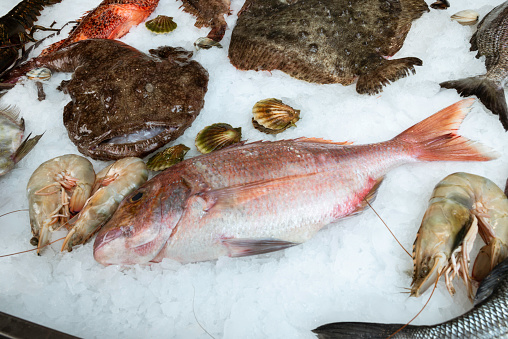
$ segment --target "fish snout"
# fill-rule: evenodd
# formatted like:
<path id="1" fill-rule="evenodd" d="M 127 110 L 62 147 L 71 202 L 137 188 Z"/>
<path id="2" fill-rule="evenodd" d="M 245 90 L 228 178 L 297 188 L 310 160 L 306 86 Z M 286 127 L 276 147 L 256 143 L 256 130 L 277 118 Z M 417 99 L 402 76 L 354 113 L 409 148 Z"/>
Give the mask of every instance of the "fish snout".
<path id="1" fill-rule="evenodd" d="M 129 255 L 126 255 L 126 238 L 131 233 L 130 227 L 121 226 L 123 227 L 116 227 L 103 230 L 100 231 L 95 239 L 93 251 L 95 260 L 103 265 L 120 264 L 131 264 Z"/>

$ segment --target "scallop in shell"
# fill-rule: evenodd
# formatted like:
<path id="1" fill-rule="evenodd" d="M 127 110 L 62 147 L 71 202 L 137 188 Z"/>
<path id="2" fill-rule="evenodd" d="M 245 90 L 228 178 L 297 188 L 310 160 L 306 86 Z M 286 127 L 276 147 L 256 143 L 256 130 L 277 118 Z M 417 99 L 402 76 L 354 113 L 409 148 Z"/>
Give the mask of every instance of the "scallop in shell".
<path id="1" fill-rule="evenodd" d="M 154 171 L 161 171 L 174 165 L 182 161 L 190 148 L 182 144 L 170 147 L 156 154 L 148 160 L 147 165 L 147 169 Z"/>
<path id="2" fill-rule="evenodd" d="M 276 134 L 281 132 L 292 126 L 300 119 L 300 110 L 294 110 L 291 106 L 284 104 L 281 100 L 273 98 L 258 101 L 254 106 L 252 111 L 254 116 L 252 121 L 255 128 L 267 134 Z"/>
<path id="3" fill-rule="evenodd" d="M 51 78 L 52 74 L 50 69 L 43 67 L 39 67 L 41 68 L 37 68 L 33 69 L 26 73 L 26 75 L 29 79 L 34 80 L 47 80 Z"/>
<path id="4" fill-rule="evenodd" d="M 206 127 L 198 133 L 195 142 L 196 147 L 201 153 L 205 154 L 225 147 L 239 142 L 241 139 L 241 128 L 234 128 L 230 125 L 225 123 L 217 123 Z"/>
<path id="5" fill-rule="evenodd" d="M 174 22 L 172 17 L 170 17 L 163 15 L 159 15 L 154 19 L 150 20 L 145 23 L 145 26 L 151 31 L 157 34 L 161 34 L 168 33 L 172 31 L 177 28 L 177 24 Z"/>
<path id="6" fill-rule="evenodd" d="M 477 23 L 479 18 L 479 13 L 473 10 L 464 10 L 458 12 L 451 16 L 451 19 L 456 21 L 462 25 L 473 25 Z"/>

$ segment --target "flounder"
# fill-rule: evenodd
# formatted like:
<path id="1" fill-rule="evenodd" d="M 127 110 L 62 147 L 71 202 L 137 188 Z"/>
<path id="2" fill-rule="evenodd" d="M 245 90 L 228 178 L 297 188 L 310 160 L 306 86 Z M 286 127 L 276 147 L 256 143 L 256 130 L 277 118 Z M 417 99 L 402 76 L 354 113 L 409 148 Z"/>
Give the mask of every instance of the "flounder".
<path id="1" fill-rule="evenodd" d="M 232 34 L 229 57 L 232 64 L 240 70 L 280 70 L 298 79 L 321 84 L 338 83 L 348 85 L 358 79 L 356 87 L 358 93 L 375 94 L 381 92 L 383 86 L 406 76 L 414 70 L 414 66 L 422 66 L 422 61 L 415 57 L 388 60 L 386 57 L 394 55 L 402 46 L 412 22 L 429 9 L 423 0 L 246 0 Z"/>
<path id="2" fill-rule="evenodd" d="M 217 42 L 221 41 L 225 33 L 227 26 L 224 16 L 230 14 L 230 0 L 182 0 L 183 4 L 182 3 L 183 10 L 197 17 L 197 20 L 195 26 L 199 28 L 206 27 L 211 27 L 212 29 L 207 37 L 212 40 Z"/>
<path id="3" fill-rule="evenodd" d="M 95 159 L 104 160 L 114 160 L 129 156 L 142 157 L 180 136 L 192 123 L 204 105 L 204 96 L 207 90 L 208 73 L 198 62 L 189 60 L 193 53 L 180 48 L 164 47 L 149 51 L 152 56 L 147 55 L 130 46 L 118 41 L 105 39 L 91 39 L 77 42 L 63 49 L 37 59 L 36 66 L 44 66 L 56 71 L 74 72 L 71 80 L 62 82 L 61 88 L 71 96 L 72 100 L 64 108 L 63 121 L 69 136 L 80 152 Z"/>

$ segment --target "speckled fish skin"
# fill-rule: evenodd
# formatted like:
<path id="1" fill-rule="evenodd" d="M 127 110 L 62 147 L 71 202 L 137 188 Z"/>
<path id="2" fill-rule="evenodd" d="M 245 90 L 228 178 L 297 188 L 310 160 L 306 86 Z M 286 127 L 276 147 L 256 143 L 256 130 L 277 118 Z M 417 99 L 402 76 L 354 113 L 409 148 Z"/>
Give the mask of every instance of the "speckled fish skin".
<path id="1" fill-rule="evenodd" d="M 244 70 L 280 70 L 298 79 L 325 84 L 332 83 L 351 84 L 358 78 L 357 93 L 375 94 L 381 91 L 383 86 L 414 72 L 414 65 L 422 66 L 422 61 L 415 57 L 387 60 L 386 57 L 394 54 L 401 48 L 413 21 L 421 16 L 428 8 L 424 0 L 247 0 L 239 15 L 237 23 L 233 30 L 229 52 L 230 61 L 236 68 Z"/>
<path id="2" fill-rule="evenodd" d="M 154 11 L 160 0 L 105 0 L 79 20 L 79 24 L 71 31 L 68 38 L 55 43 L 42 51 L 41 55 L 45 55 L 70 45 L 75 42 L 87 39 L 118 39 L 127 33 L 133 25 L 135 26 L 142 22 Z"/>
<path id="3" fill-rule="evenodd" d="M 199 28 L 206 27 L 211 27 L 212 29 L 207 37 L 217 42 L 221 41 L 225 33 L 227 26 L 224 16 L 230 13 L 230 0 L 182 0 L 182 6 L 185 12 L 187 12 L 197 17 L 197 20 L 195 26 Z"/>
<path id="4" fill-rule="evenodd" d="M 362 210 L 366 205 L 365 200 L 371 200 L 384 175 L 393 167 L 409 162 L 443 160 L 465 160 L 482 161 L 492 159 L 486 150 L 454 133 L 473 101 L 461 101 L 439 112 L 402 133 L 390 141 L 368 145 L 350 146 L 317 139 L 301 139 L 272 142 L 258 142 L 231 147 L 189 159 L 171 167 L 147 182 L 123 201 L 111 219 L 98 234 L 94 244 L 94 258 L 103 265 L 146 263 L 150 261 L 158 262 L 166 257 L 183 263 L 216 259 L 221 256 L 239 257 L 279 250 L 308 240 L 322 227 L 342 217 Z"/>
<path id="5" fill-rule="evenodd" d="M 506 46 L 508 43 L 508 0 L 493 9 L 485 16 L 479 24 L 477 30 L 473 35 L 470 41 L 471 45 L 470 51 L 478 50 L 476 57 L 486 56 L 485 62 L 487 73 L 483 75 L 456 80 L 448 81 L 441 83 L 440 86 L 444 88 L 451 88 L 456 89 L 459 94 L 464 97 L 476 95 L 486 107 L 490 111 L 498 116 L 504 128 L 508 131 L 508 108 L 505 97 L 504 86 L 508 77 L 508 50 Z"/>
<path id="6" fill-rule="evenodd" d="M 508 259 L 505 259 L 483 280 L 477 292 L 473 309 L 460 316 L 440 324 L 427 326 L 417 326 L 409 325 L 390 338 L 399 339 L 429 339 L 466 338 L 470 339 L 477 338 L 487 339 L 504 338 L 508 337 Z M 377 339 L 386 338 L 401 328 L 403 324 L 352 323 L 332 323 L 321 326 L 312 331 L 321 339 L 352 339 L 362 338 Z"/>

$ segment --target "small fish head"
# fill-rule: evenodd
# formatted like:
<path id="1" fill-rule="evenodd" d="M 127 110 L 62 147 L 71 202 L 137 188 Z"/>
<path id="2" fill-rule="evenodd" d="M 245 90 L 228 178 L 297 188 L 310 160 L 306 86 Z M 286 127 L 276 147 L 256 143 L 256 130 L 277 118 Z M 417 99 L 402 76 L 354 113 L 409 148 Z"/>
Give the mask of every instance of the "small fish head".
<path id="1" fill-rule="evenodd" d="M 157 255 L 166 243 L 183 213 L 183 205 L 187 188 L 173 185 L 164 185 L 164 180 L 158 180 L 157 176 L 126 197 L 121 203 L 112 217 L 99 232 L 94 243 L 94 259 L 104 265 L 118 264 L 124 265 L 148 263 Z"/>

